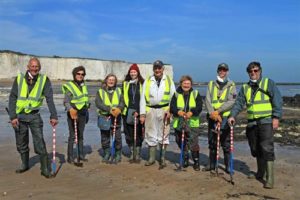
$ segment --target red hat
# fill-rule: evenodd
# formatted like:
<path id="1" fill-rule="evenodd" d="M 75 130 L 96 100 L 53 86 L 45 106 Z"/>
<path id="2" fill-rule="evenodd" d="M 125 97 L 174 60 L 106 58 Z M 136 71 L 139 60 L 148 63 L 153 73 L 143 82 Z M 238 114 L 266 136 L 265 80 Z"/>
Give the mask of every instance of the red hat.
<path id="1" fill-rule="evenodd" d="M 139 73 L 140 73 L 138 65 L 135 63 L 131 65 L 128 71 L 129 74 L 131 70 L 134 70 L 138 72 Z"/>

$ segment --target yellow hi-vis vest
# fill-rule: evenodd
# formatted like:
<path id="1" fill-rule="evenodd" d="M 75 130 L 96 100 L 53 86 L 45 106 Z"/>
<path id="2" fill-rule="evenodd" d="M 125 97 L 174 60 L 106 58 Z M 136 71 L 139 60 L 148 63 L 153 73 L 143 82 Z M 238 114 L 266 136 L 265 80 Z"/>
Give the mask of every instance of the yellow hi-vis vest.
<path id="1" fill-rule="evenodd" d="M 265 117 L 271 117 L 272 115 L 272 106 L 269 95 L 267 95 L 268 83 L 269 78 L 262 78 L 262 79 L 259 84 L 259 88 L 258 89 L 252 97 L 252 89 L 248 84 L 244 84 L 243 87 L 244 91 L 244 95 L 246 99 L 247 109 L 247 116 L 248 120 L 250 120 Z"/>
<path id="2" fill-rule="evenodd" d="M 189 105 L 189 111 L 194 108 L 196 107 L 196 99 L 199 91 L 195 90 L 190 93 L 188 105 Z M 183 112 L 185 107 L 184 96 L 181 94 L 176 92 L 175 94 L 177 97 L 177 106 L 178 110 L 183 110 Z M 192 116 L 188 121 L 189 127 L 193 128 L 200 127 L 200 117 L 198 116 Z M 173 127 L 176 128 L 177 128 L 179 124 L 179 117 L 174 117 L 173 123 Z"/>
<path id="3" fill-rule="evenodd" d="M 71 103 L 75 105 L 77 109 L 77 110 L 81 110 L 83 107 L 88 105 L 89 101 L 88 92 L 87 87 L 85 83 L 84 84 L 82 87 L 82 91 L 80 90 L 76 84 L 72 81 L 70 81 L 62 86 L 62 90 L 63 94 L 66 94 L 67 90 L 71 92 L 72 96 Z"/>
<path id="4" fill-rule="evenodd" d="M 171 79 L 167 74 L 166 76 L 165 83 L 165 87 L 164 94 L 162 99 L 159 103 L 159 105 L 163 105 L 171 103 L 170 102 L 171 97 L 170 94 L 171 83 Z M 147 113 L 150 109 L 149 105 L 150 106 L 153 106 L 150 103 L 150 93 L 151 77 L 150 77 L 146 80 L 145 95 L 146 107 L 146 111 Z M 168 110 L 169 108 L 169 106 L 166 106 L 161 109 L 165 110 Z"/>
<path id="5" fill-rule="evenodd" d="M 122 113 L 124 115 L 126 115 L 128 104 L 129 106 L 129 98 L 128 93 L 130 85 L 131 84 L 127 81 L 124 81 L 123 84 L 123 96 L 125 105 L 124 109 Z M 140 95 L 142 94 L 142 84 L 138 82 L 137 84 L 141 87 L 139 87 Z M 138 104 L 140 103 L 138 102 L 137 102 Z"/>
<path id="6" fill-rule="evenodd" d="M 106 91 L 101 88 L 99 90 L 99 95 L 102 100 L 104 104 L 105 105 L 110 107 L 111 108 L 117 107 L 118 106 L 120 102 L 120 98 L 122 94 L 121 90 L 120 88 L 116 88 L 114 92 L 113 91 L 112 101 L 110 101 L 109 97 Z M 100 115 L 107 115 L 110 113 L 108 112 L 102 111 L 98 109 L 99 116 Z"/>
<path id="7" fill-rule="evenodd" d="M 16 104 L 16 113 L 18 114 L 24 111 L 25 113 L 29 113 L 34 110 L 38 110 L 42 105 L 44 97 L 42 94 L 45 84 L 47 78 L 46 75 L 39 74 L 36 82 L 33 88 L 29 94 L 28 87 L 24 74 L 20 73 L 22 74 L 18 74 L 17 78 L 18 88 L 18 96 Z"/>
<path id="8" fill-rule="evenodd" d="M 215 110 L 219 109 L 224 103 L 224 102 L 228 101 L 228 97 L 232 89 L 232 86 L 236 85 L 234 83 L 225 89 L 219 97 L 218 99 L 219 91 L 214 81 L 210 81 L 209 84 L 209 89 L 211 96 L 211 102 L 212 106 L 214 109 Z M 222 114 L 223 117 L 228 117 L 230 115 L 230 111 L 227 111 Z"/>

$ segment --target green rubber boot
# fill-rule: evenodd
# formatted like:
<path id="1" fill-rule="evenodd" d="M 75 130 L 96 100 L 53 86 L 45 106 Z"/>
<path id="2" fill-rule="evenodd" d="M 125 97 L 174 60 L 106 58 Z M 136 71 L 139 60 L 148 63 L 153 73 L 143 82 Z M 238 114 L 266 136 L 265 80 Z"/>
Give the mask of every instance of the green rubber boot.
<path id="1" fill-rule="evenodd" d="M 267 161 L 266 164 L 266 181 L 264 185 L 264 188 L 271 189 L 274 187 L 274 161 Z"/>
<path id="2" fill-rule="evenodd" d="M 155 163 L 156 151 L 156 146 L 149 146 L 149 159 L 145 164 L 145 166 L 150 166 L 154 164 Z"/>
<path id="3" fill-rule="evenodd" d="M 20 167 L 21 168 L 19 168 L 14 172 L 18 173 L 22 173 L 28 170 L 29 168 L 29 152 L 25 152 L 27 153 L 22 153 L 21 155 L 21 159 L 22 163 Z"/>

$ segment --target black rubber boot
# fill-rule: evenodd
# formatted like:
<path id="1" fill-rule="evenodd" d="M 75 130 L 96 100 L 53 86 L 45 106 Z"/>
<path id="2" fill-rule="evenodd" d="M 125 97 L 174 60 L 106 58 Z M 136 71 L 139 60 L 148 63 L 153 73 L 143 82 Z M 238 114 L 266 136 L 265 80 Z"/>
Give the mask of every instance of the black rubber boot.
<path id="1" fill-rule="evenodd" d="M 208 163 L 205 168 L 204 167 L 202 171 L 210 171 L 215 170 L 216 160 L 216 152 L 211 150 L 209 152 L 209 158 Z"/>
<path id="2" fill-rule="evenodd" d="M 224 161 L 225 171 L 228 175 L 230 173 L 229 169 L 230 171 L 230 166 L 229 163 L 230 165 L 229 159 L 230 161 L 230 153 L 228 152 L 224 152 Z"/>
<path id="3" fill-rule="evenodd" d="M 192 151 L 192 157 L 194 162 L 193 167 L 194 170 L 196 171 L 200 171 L 200 164 L 199 159 L 200 155 L 199 157 L 199 151 Z"/>
<path id="4" fill-rule="evenodd" d="M 189 165 L 189 152 L 185 151 L 184 154 L 184 159 L 183 168 L 187 168 Z"/>
<path id="5" fill-rule="evenodd" d="M 48 160 L 48 156 L 46 155 L 40 155 L 40 162 L 41 166 L 40 167 L 41 171 L 41 175 L 47 178 L 51 178 L 54 176 L 51 174 L 50 165 Z"/>
<path id="6" fill-rule="evenodd" d="M 22 163 L 20 167 L 20 168 L 15 171 L 17 173 L 22 173 L 28 170 L 29 168 L 29 152 L 25 152 L 27 153 L 22 153 L 21 155 L 21 159 Z"/>
<path id="7" fill-rule="evenodd" d="M 84 148 L 83 141 L 79 142 L 79 154 L 80 160 L 82 160 L 84 162 L 88 162 L 88 158 L 87 160 L 84 156 Z"/>
<path id="8" fill-rule="evenodd" d="M 68 145 L 67 160 L 67 161 L 69 164 L 73 164 L 74 163 L 73 152 L 73 145 L 74 143 L 73 142 L 69 142 Z"/>
<path id="9" fill-rule="evenodd" d="M 256 158 L 257 164 L 257 171 L 256 173 L 252 171 L 251 170 L 248 176 L 249 179 L 252 179 L 257 178 L 255 179 L 260 180 L 262 181 L 265 174 L 266 168 L 266 161 L 262 158 Z"/>

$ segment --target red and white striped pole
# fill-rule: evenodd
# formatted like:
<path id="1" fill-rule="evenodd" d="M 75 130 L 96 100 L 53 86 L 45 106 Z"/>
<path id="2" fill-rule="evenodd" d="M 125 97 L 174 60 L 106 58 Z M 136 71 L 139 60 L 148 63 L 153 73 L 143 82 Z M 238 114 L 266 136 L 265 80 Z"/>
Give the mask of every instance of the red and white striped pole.
<path id="1" fill-rule="evenodd" d="M 52 174 L 55 174 L 56 172 L 56 129 L 54 125 L 52 128 L 53 133 L 52 144 L 53 155 L 52 160 Z"/>

